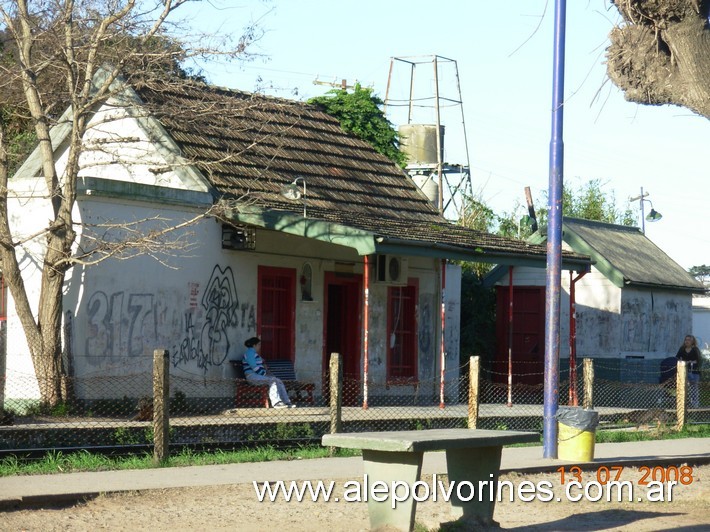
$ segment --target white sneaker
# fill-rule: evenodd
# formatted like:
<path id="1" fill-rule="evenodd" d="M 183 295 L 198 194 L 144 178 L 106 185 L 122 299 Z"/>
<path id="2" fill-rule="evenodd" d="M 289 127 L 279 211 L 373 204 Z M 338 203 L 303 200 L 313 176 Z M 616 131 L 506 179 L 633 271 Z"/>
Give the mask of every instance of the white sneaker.
<path id="1" fill-rule="evenodd" d="M 292 409 L 297 407 L 297 405 L 295 404 L 290 404 L 289 403 L 288 408 L 292 408 Z"/>
<path id="2" fill-rule="evenodd" d="M 273 408 L 278 409 L 288 408 L 288 405 L 280 401 L 273 405 Z"/>

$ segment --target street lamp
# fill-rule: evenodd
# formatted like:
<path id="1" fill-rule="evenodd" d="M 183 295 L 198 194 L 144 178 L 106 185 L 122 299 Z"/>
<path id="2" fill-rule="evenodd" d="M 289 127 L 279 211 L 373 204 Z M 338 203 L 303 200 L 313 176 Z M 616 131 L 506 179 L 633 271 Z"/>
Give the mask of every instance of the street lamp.
<path id="1" fill-rule="evenodd" d="M 640 204 L 641 217 L 642 225 L 642 233 L 646 234 L 645 233 L 645 221 L 654 222 L 660 220 L 662 217 L 661 213 L 660 213 L 654 209 L 651 200 L 645 199 L 649 194 L 644 192 L 642 187 L 641 187 L 639 196 L 630 197 L 629 202 L 637 201 L 638 200 Z M 651 206 L 651 209 L 648 215 L 644 216 L 644 202 L 649 202 Z"/>
<path id="2" fill-rule="evenodd" d="M 302 176 L 297 176 L 292 183 L 284 186 L 280 189 L 280 193 L 285 199 L 294 200 L 303 199 L 303 217 L 307 218 L 306 207 L 307 187 L 305 178 Z M 299 179 L 302 183 L 302 191 L 298 188 L 298 183 Z"/>

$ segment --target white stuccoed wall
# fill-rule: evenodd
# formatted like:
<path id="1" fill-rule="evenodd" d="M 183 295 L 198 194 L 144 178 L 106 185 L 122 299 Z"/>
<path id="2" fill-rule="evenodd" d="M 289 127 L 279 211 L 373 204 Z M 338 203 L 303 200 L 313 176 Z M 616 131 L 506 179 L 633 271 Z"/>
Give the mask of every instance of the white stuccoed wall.
<path id="1" fill-rule="evenodd" d="M 355 273 L 362 273 L 362 258 L 348 248 L 268 231 L 258 230 L 256 251 L 221 250 L 221 224 L 206 218 L 170 236 L 191 242 L 190 249 L 160 253 L 157 259 L 146 255 L 125 260 L 110 259 L 90 267 L 76 266 L 67 276 L 63 318 L 67 347 L 77 380 L 76 395 L 85 398 L 119 398 L 125 395 L 141 396 L 150 392 L 150 379 L 129 394 L 119 386 L 111 386 L 112 379 L 138 374 L 150 374 L 154 349 L 169 349 L 174 391 L 179 390 L 189 396 L 230 396 L 232 370 L 227 361 L 236 351 L 242 352 L 244 339 L 256 334 L 258 265 L 294 268 L 298 275 L 305 261 L 313 268 L 313 302 L 296 301 L 296 367 L 299 379 L 305 377 L 320 386 L 323 351 L 323 281 L 325 271 L 331 270 L 335 261 L 355 262 Z M 98 147 L 82 154 L 80 176 L 110 180 L 128 185 L 132 183 L 203 194 L 208 188 L 195 173 L 187 170 L 158 172 L 150 170 L 167 167 L 172 155 L 169 144 L 155 150 L 144 123 L 108 107 L 109 120 L 99 119 L 87 134 L 88 146 Z M 95 225 L 148 220 L 159 214 L 163 221 L 146 221 L 144 226 L 178 223 L 195 217 L 204 207 L 171 203 L 114 199 L 97 190 L 79 196 L 74 219 Z M 410 276 L 419 278 L 419 336 L 420 378 L 432 378 L 438 369 L 437 324 L 440 314 L 433 259 L 410 258 Z M 18 239 L 41 230 L 52 216 L 41 178 L 13 178 L 10 206 L 11 225 Z M 39 398 L 36 383 L 28 385 L 34 373 L 25 337 L 9 297 L 7 378 L 8 396 Z M 370 377 L 385 382 L 386 286 L 373 285 L 370 294 Z M 460 269 L 449 265 L 447 275 L 447 380 L 457 379 L 460 294 Z M 44 238 L 39 237 L 18 248 L 24 278 L 32 305 L 38 301 Z M 61 172 L 67 154 L 61 155 L 57 169 Z M 79 234 L 77 246 L 81 245 L 87 234 Z"/>
<path id="2" fill-rule="evenodd" d="M 695 296 L 692 301 L 692 309 L 693 319 L 692 334 L 696 337 L 699 346 L 702 350 L 706 350 L 710 349 L 710 297 L 706 296 Z"/>

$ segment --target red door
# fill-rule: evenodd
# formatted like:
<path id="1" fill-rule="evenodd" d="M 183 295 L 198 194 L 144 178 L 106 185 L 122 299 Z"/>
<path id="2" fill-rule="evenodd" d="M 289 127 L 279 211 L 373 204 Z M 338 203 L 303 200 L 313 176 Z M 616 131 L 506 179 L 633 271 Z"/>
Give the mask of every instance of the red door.
<path id="1" fill-rule="evenodd" d="M 275 359 L 283 359 L 294 360 L 295 350 L 295 293 L 296 269 L 260 266 L 258 270 L 258 321 L 257 325 L 262 345 L 261 356 L 266 360 Z"/>
<path id="2" fill-rule="evenodd" d="M 514 384 L 543 384 L 544 360 L 545 287 L 522 287 L 514 286 L 513 292 L 512 368 Z M 507 383 L 508 367 L 508 354 L 510 341 L 509 320 L 509 286 L 497 286 L 496 303 L 496 357 L 494 365 L 494 380 Z"/>
<path id="3" fill-rule="evenodd" d="M 361 373 L 361 307 L 362 277 L 358 275 L 325 272 L 324 344 L 323 363 L 324 389 L 326 396 L 329 389 L 329 366 L 330 354 L 335 352 L 341 355 L 344 382 L 343 391 L 343 404 L 353 404 L 357 402 L 360 391 Z"/>

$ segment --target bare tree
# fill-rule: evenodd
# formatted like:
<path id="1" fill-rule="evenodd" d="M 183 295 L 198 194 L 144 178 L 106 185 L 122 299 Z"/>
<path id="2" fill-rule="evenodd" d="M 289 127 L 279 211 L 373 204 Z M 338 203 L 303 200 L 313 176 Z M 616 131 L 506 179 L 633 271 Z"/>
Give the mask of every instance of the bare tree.
<path id="1" fill-rule="evenodd" d="M 625 94 L 627 100 L 641 104 L 656 105 L 670 104 L 685 107 L 705 117 L 710 119 L 710 28 L 708 21 L 710 10 L 710 0 L 612 0 L 624 20 L 622 24 L 612 30 L 610 35 L 611 45 L 607 52 L 607 68 L 609 77 Z"/>
<path id="2" fill-rule="evenodd" d="M 28 343 L 43 403 L 53 406 L 66 398 L 62 383 L 66 370 L 63 365 L 61 340 L 62 290 L 67 271 L 77 263 L 87 264 L 105 257 L 125 254 L 131 249 L 149 250 L 170 230 L 161 224 L 148 234 L 137 234 L 135 228 L 123 226 L 120 230 L 126 237 L 112 247 L 106 245 L 106 239 L 97 237 L 89 247 L 76 252 L 77 222 L 73 215 L 82 152 L 87 149 L 83 139 L 95 111 L 115 95 L 116 81 L 122 76 L 144 80 L 152 75 L 171 73 L 176 80 L 190 74 L 179 66 L 191 57 L 243 59 L 249 44 L 259 36 L 257 27 L 251 25 L 237 40 L 211 35 L 194 35 L 176 13 L 188 0 L 139 1 L 79 0 L 1 0 L 0 4 L 1 30 L 5 40 L 2 47 L 13 57 L 0 61 L 0 91 L 7 96 L 0 115 L 0 254 L 2 274 L 13 300 Z M 18 118 L 31 124 L 41 158 L 41 173 L 51 200 L 52 216 L 44 230 L 21 239 L 14 235 L 8 211 L 8 190 L 12 161 L 7 127 Z M 35 306 L 30 300 L 18 260 L 17 248 L 28 238 L 45 238 L 44 253 L 40 260 L 42 273 L 39 300 Z M 66 165 L 57 168 L 50 130 L 58 122 L 69 128 Z M 94 228 L 94 234 L 111 228 Z"/>

